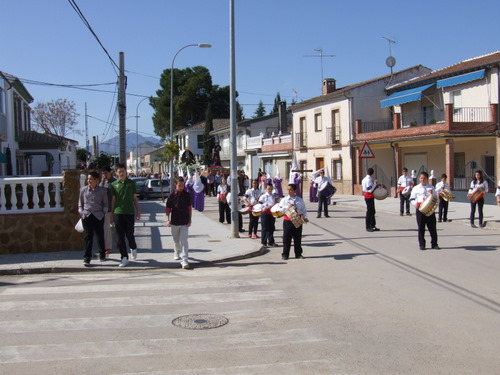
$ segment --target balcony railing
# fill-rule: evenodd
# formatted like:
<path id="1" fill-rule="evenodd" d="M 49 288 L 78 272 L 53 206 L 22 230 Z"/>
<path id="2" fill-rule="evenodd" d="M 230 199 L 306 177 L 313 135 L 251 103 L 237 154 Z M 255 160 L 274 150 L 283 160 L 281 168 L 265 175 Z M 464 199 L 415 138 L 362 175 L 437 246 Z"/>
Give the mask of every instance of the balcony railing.
<path id="1" fill-rule="evenodd" d="M 307 146 L 307 133 L 305 132 L 297 132 L 299 133 L 295 133 L 295 146 L 299 148 L 306 148 Z"/>
<path id="2" fill-rule="evenodd" d="M 489 107 L 455 107 L 453 110 L 453 122 L 487 122 L 491 121 L 491 111 Z"/>
<path id="3" fill-rule="evenodd" d="M 401 127 L 406 128 L 412 126 L 432 125 L 444 121 L 444 111 L 436 110 L 437 111 L 432 110 L 423 111 L 410 113 L 403 112 L 401 119 Z"/>
<path id="4" fill-rule="evenodd" d="M 0 178 L 0 214 L 27 213 L 54 212 L 60 212 L 64 211 L 63 203 L 61 198 L 62 188 L 62 176 L 54 176 L 50 177 L 34 177 L 12 178 Z"/>
<path id="5" fill-rule="evenodd" d="M 247 140 L 246 149 L 257 149 L 261 148 L 262 138 L 261 136 L 258 136 L 254 137 L 248 137 Z"/>
<path id="6" fill-rule="evenodd" d="M 361 132 L 364 133 L 377 132 L 381 131 L 392 130 L 393 128 L 392 120 L 390 119 L 386 119 L 388 120 L 375 121 L 363 122 L 361 125 Z"/>

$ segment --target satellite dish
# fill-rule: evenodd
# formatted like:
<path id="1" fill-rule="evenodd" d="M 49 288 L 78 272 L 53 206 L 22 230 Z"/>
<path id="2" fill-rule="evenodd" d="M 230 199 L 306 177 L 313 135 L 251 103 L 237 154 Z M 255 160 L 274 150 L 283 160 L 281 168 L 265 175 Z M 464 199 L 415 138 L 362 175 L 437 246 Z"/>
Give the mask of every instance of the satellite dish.
<path id="1" fill-rule="evenodd" d="M 386 65 L 391 68 L 396 65 L 396 60 L 393 56 L 389 56 L 386 60 Z"/>

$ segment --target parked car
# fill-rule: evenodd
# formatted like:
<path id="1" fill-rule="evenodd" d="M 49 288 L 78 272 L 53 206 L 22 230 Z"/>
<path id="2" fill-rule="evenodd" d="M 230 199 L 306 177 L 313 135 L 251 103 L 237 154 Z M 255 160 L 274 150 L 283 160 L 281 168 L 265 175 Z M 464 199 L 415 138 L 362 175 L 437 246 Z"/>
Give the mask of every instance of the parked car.
<path id="1" fill-rule="evenodd" d="M 144 186 L 144 185 L 148 179 L 145 177 L 130 177 L 131 180 L 135 182 L 136 186 L 136 191 L 140 198 L 140 192 L 143 190 Z"/>
<path id="2" fill-rule="evenodd" d="M 169 196 L 170 190 L 169 181 L 164 179 L 147 179 L 139 192 L 139 198 L 142 199 L 158 198 L 159 197 L 163 199 Z"/>

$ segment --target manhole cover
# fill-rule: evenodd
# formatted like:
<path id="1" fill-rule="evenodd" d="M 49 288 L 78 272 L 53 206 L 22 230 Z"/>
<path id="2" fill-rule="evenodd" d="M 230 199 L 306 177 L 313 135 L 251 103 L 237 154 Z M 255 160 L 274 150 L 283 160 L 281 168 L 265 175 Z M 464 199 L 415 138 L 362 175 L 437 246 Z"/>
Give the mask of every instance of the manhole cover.
<path id="1" fill-rule="evenodd" d="M 186 315 L 175 318 L 172 322 L 173 325 L 183 328 L 190 329 L 199 330 L 217 328 L 225 325 L 228 323 L 228 319 L 224 316 L 211 314 L 189 314 L 191 315 Z"/>

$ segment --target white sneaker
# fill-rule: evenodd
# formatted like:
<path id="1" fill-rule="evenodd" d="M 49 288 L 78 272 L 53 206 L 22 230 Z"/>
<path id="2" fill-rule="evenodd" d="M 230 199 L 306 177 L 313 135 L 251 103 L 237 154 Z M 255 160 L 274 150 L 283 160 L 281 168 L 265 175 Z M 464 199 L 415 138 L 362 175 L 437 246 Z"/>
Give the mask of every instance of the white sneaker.
<path id="1" fill-rule="evenodd" d="M 181 259 L 179 253 L 176 253 L 175 251 L 174 256 L 174 260 L 180 260 Z"/>
<path id="2" fill-rule="evenodd" d="M 120 262 L 119 267 L 123 267 L 127 266 L 129 262 L 127 258 L 122 258 L 121 263 Z"/>
<path id="3" fill-rule="evenodd" d="M 131 249 L 131 257 L 133 260 L 137 259 L 137 250 L 135 249 Z"/>

